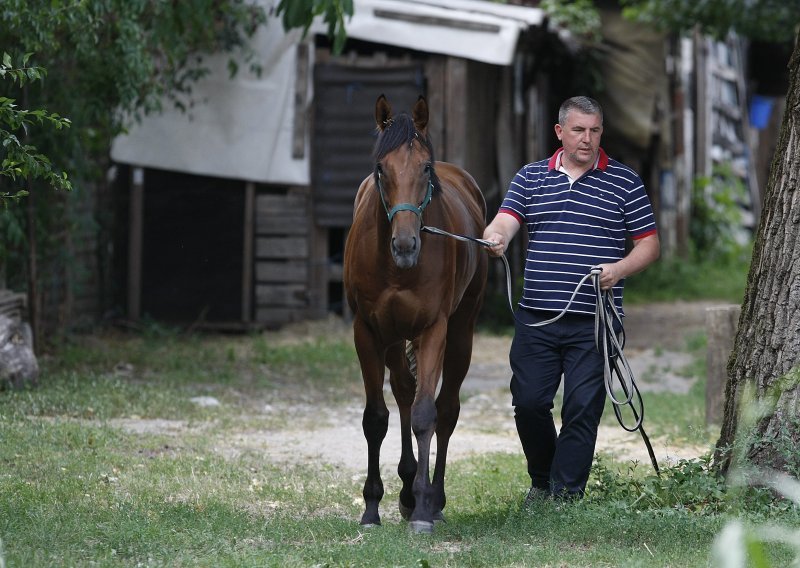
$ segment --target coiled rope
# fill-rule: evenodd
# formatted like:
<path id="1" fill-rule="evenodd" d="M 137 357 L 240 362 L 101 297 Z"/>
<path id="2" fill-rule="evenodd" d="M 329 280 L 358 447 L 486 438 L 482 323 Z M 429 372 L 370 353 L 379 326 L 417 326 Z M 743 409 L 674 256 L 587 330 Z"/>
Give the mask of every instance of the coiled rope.
<path id="1" fill-rule="evenodd" d="M 504 253 L 500 258 L 504 263 L 508 304 L 513 317 L 520 324 L 531 327 L 540 327 L 554 323 L 566 314 L 582 286 L 591 279 L 595 297 L 595 346 L 604 359 L 604 384 L 618 422 L 623 429 L 629 432 L 639 431 L 645 445 L 656 474 L 660 476 L 660 471 L 656 457 L 648 436 L 643 428 L 644 410 L 644 403 L 630 366 L 623 353 L 625 334 L 622 319 L 613 301 L 613 293 L 601 289 L 599 276 L 602 271 L 600 267 L 595 266 L 580 280 L 564 309 L 552 318 L 536 323 L 525 323 L 518 320 L 513 306 L 511 272 L 507 258 Z M 451 233 L 435 227 L 423 226 L 420 231 L 452 238 L 462 241 L 475 243 L 489 249 L 495 244 L 487 240 Z M 622 416 L 622 406 L 630 406 L 635 420 L 633 425 L 627 425 Z M 624 396 L 618 398 L 615 393 L 615 382 L 618 382 Z M 615 321 L 619 326 L 621 331 L 618 337 L 614 329 Z"/>

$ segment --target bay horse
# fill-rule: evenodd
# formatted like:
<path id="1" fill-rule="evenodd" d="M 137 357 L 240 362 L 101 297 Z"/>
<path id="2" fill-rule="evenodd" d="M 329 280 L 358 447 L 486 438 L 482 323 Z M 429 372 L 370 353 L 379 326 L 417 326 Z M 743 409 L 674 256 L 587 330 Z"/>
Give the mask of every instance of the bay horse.
<path id="1" fill-rule="evenodd" d="M 410 115 L 404 112 L 393 117 L 390 102 L 382 95 L 376 100 L 375 117 L 378 134 L 373 153 L 374 170 L 360 185 L 355 199 L 353 221 L 347 238 L 344 256 L 344 281 L 348 303 L 353 315 L 353 333 L 366 396 L 362 425 L 368 448 L 367 478 L 363 490 L 365 505 L 361 525 L 380 525 L 379 505 L 384 493 L 379 464 L 380 450 L 388 429 L 389 412 L 384 397 L 384 372 L 388 367 L 390 385 L 400 413 L 401 454 L 397 470 L 402 483 L 399 499 L 400 512 L 415 533 L 432 533 L 435 520 L 442 520 L 445 503 L 444 477 L 448 445 L 460 412 L 459 391 L 471 361 L 474 326 L 483 300 L 489 256 L 476 245 L 422 232 L 423 223 L 457 234 L 481 237 L 485 226 L 486 206 L 481 191 L 472 176 L 454 164 L 434 161 L 433 148 L 427 132 L 429 112 L 426 100 L 420 96 Z M 431 443 L 435 432 L 437 448 L 432 482 L 429 474 Z M 418 459 L 414 455 L 411 434 L 416 436 Z"/>

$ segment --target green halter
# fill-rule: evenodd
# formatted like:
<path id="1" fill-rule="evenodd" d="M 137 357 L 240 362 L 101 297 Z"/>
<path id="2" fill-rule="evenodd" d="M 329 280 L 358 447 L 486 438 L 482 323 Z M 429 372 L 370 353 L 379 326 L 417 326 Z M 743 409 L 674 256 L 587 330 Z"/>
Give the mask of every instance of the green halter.
<path id="1" fill-rule="evenodd" d="M 385 197 L 380 172 L 377 173 L 377 185 L 380 197 L 387 215 L 389 222 L 391 223 L 396 213 L 400 211 L 413 211 L 421 220 L 423 211 L 430 202 L 432 197 L 433 187 L 432 179 L 429 179 L 426 195 L 422 202 L 417 206 L 410 203 L 401 203 L 389 209 Z"/>

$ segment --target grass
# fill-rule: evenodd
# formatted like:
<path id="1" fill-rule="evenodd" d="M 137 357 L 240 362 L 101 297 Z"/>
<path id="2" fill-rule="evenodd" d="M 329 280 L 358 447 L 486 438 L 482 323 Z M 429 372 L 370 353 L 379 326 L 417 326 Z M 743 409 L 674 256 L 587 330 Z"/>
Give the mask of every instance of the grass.
<path id="1" fill-rule="evenodd" d="M 718 427 L 706 425 L 705 419 L 706 359 L 706 338 L 703 334 L 688 337 L 684 351 L 690 355 L 690 362 L 685 368 L 671 369 L 674 373 L 694 381 L 686 394 L 667 391 L 657 392 L 646 392 L 643 396 L 645 408 L 645 431 L 652 437 L 665 437 L 672 443 L 713 446 L 719 434 Z M 603 424 L 612 425 L 616 423 L 611 401 L 607 400 L 603 418 Z M 621 413 L 626 424 L 635 424 L 635 418 L 628 406 L 622 408 Z M 652 381 L 653 377 L 633 377 L 640 383 L 646 378 Z"/>
<path id="2" fill-rule="evenodd" d="M 717 300 L 740 304 L 744 296 L 750 260 L 749 249 L 739 255 L 731 255 L 719 258 L 697 258 L 695 254 L 690 259 L 672 258 L 664 258 L 649 266 L 645 271 L 626 280 L 624 296 L 626 303 L 633 304 L 637 303 L 703 300 Z"/>
<path id="3" fill-rule="evenodd" d="M 43 372 L 39 389 L 0 393 L 0 567 L 89 566 L 232 566 L 708 566 L 713 538 L 731 516 L 800 525 L 799 513 L 759 494 L 730 503 L 723 486 L 699 463 L 679 464 L 656 480 L 647 469 L 599 460 L 592 474 L 590 499 L 558 507 L 546 501 L 525 512 L 520 509 L 526 477 L 519 455 L 489 454 L 450 462 L 448 469 L 448 523 L 438 525 L 434 536 L 412 536 L 396 511 L 399 483 L 395 475 L 385 475 L 386 495 L 382 503 L 383 527 L 369 530 L 360 527 L 362 475 L 329 463 L 274 464 L 256 449 L 230 452 L 228 441 L 247 431 L 279 429 L 288 417 L 267 408 L 278 398 L 301 404 L 330 405 L 360 399 L 360 378 L 349 334 L 335 327 L 289 339 L 277 334 L 216 337 L 162 333 L 151 336 L 112 334 L 74 338 L 41 360 Z M 647 396 L 653 431 L 687 437 L 698 420 L 699 391 L 684 395 Z M 166 428 L 131 430 L 120 426 L 125 420 L 158 421 L 179 426 L 175 433 Z M 791 550 L 779 547 L 771 551 L 776 565 L 785 565 L 793 558 Z M 205 407 L 190 402 L 195 396 L 213 396 L 225 404 Z"/>
<path id="4" fill-rule="evenodd" d="M 663 302 L 713 300 L 726 303 L 741 304 L 744 296 L 749 268 L 751 251 L 749 247 L 737 253 L 705 257 L 695 253 L 688 258 L 661 258 L 641 273 L 626 279 L 624 290 L 624 300 L 627 305 Z M 505 282 L 487 294 L 479 321 L 479 328 L 491 333 L 513 334 Z M 522 284 L 520 279 L 515 285 L 512 294 L 514 306 L 521 296 Z"/>

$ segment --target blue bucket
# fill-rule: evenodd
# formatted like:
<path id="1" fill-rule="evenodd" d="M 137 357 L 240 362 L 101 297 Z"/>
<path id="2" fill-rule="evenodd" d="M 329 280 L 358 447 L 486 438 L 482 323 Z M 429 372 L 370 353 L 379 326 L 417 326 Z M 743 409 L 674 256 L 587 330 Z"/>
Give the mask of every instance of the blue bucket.
<path id="1" fill-rule="evenodd" d="M 772 98 L 758 95 L 753 95 L 751 100 L 749 109 L 750 121 L 751 126 L 757 129 L 763 129 L 767 127 L 771 114 L 774 100 Z"/>

